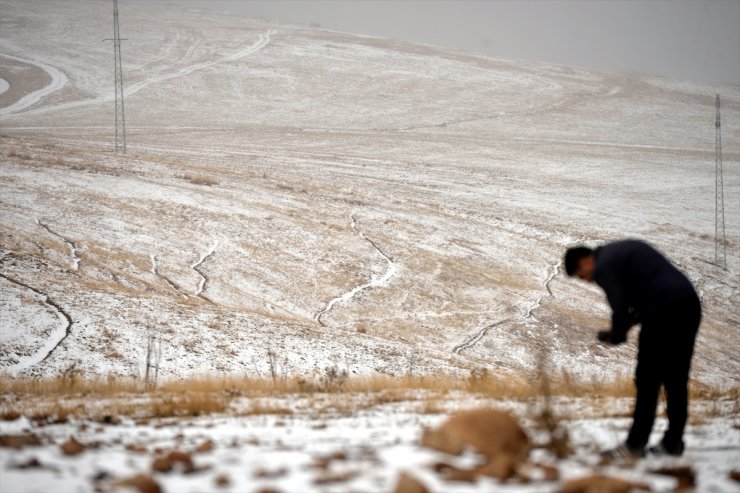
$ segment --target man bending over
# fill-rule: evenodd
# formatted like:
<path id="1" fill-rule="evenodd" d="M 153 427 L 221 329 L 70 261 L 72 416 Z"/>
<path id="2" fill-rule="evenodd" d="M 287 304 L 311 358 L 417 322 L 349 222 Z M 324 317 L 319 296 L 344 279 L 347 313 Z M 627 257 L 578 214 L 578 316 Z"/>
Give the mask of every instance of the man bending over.
<path id="1" fill-rule="evenodd" d="M 648 243 L 637 240 L 622 240 L 593 249 L 582 246 L 567 249 L 564 262 L 567 274 L 598 285 L 604 290 L 612 311 L 611 330 L 598 332 L 598 339 L 606 344 L 615 345 L 623 343 L 630 328 L 637 323 L 641 323 L 635 380 L 637 390 L 632 426 L 625 443 L 602 454 L 606 460 L 632 460 L 643 457 L 654 422 L 660 386 L 664 386 L 667 402 L 668 428 L 661 442 L 647 450 L 650 454 L 680 456 L 684 451 L 683 434 L 688 415 L 688 380 L 695 339 L 701 318 L 700 301 L 689 279 Z"/>

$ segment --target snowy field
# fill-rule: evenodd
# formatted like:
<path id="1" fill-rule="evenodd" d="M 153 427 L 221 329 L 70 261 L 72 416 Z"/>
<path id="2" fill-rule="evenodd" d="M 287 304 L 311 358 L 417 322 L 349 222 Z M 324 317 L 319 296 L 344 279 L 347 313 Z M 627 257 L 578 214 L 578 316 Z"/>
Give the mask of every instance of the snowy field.
<path id="1" fill-rule="evenodd" d="M 0 463 L 5 464 L 0 478 L 0 489 L 5 492 L 41 492 L 132 491 L 119 483 L 142 474 L 168 492 L 240 491 L 319 492 L 394 492 L 401 474 L 409 474 L 432 492 L 562 492 L 570 480 L 600 474 L 646 485 L 654 491 L 677 491 L 679 478 L 655 472 L 666 469 L 690 468 L 697 491 L 737 491 L 738 484 L 728 477 L 740 458 L 737 407 L 734 402 L 693 404 L 692 411 L 695 416 L 713 410 L 708 417 L 689 425 L 686 438 L 689 451 L 683 459 L 647 458 L 633 467 L 625 465 L 598 466 L 597 450 L 619 444 L 629 425 L 629 399 L 594 400 L 578 399 L 556 402 L 554 407 L 576 453 L 560 461 L 548 449 L 536 448 L 530 454 L 529 466 L 520 468 L 528 483 L 517 477 L 506 481 L 485 477 L 472 482 L 447 480 L 438 463 L 469 469 L 482 460 L 472 449 L 457 457 L 422 447 L 419 443 L 422 427 L 435 427 L 447 418 L 441 412 L 487 405 L 527 417 L 521 422 L 534 443 L 545 443 L 547 435 L 532 418 L 540 404 L 526 401 L 490 401 L 463 394 L 451 395 L 445 409 L 423 412 L 425 395 L 414 400 L 364 407 L 363 396 L 353 395 L 350 412 L 317 410 L 336 399 L 330 395 L 294 396 L 265 399 L 260 404 L 246 398 L 232 401 L 232 414 L 188 419 L 113 419 L 113 424 L 104 420 L 76 419 L 56 424 L 37 423 L 24 418 L 0 424 L 0 435 L 36 436 L 41 443 L 16 450 L 0 447 Z M 557 479 L 547 479 L 531 464 L 546 464 L 557 468 Z M 62 446 L 72 438 L 83 446 L 63 452 Z M 654 438 L 658 440 L 666 422 L 659 417 Z M 293 411 L 250 414 L 256 409 L 282 409 Z"/>
<path id="2" fill-rule="evenodd" d="M 128 153 L 113 153 L 112 53 L 110 4 L 93 0 L 3 1 L 0 10 L 0 373 L 18 377 L 143 377 L 150 339 L 159 350 L 158 373 L 164 381 L 195 375 L 318 376 L 337 369 L 353 376 L 469 376 L 478 372 L 534 380 L 543 354 L 553 375 L 603 383 L 630 378 L 634 366 L 636 329 L 625 346 L 614 349 L 597 344 L 594 333 L 609 326 L 609 310 L 599 289 L 567 278 L 560 263 L 565 248 L 581 241 L 593 246 L 622 237 L 644 238 L 666 253 L 695 282 L 705 308 L 691 377 L 736 397 L 740 362 L 737 342 L 740 311 L 740 88 L 465 54 L 440 48 L 208 12 L 120 3 Z M 409 470 L 434 491 L 490 491 L 491 483 L 443 484 L 427 466 L 437 455 L 417 446 L 421 425 L 441 422 L 444 414 L 419 410 L 412 401 L 335 417 L 295 412 L 296 402 L 287 401 L 288 415 L 231 412 L 216 416 L 143 424 L 127 418 L 118 426 L 79 420 L 39 428 L 26 417 L 0 423 L 0 435 L 29 430 L 42 436 L 42 445 L 16 451 L 0 447 L 0 491 L 47 491 L 51 483 L 72 491 L 111 490 L 116 479 L 149 470 L 156 449 L 192 451 L 210 437 L 215 449 L 195 456 L 196 473 L 156 474 L 166 491 L 210 491 L 219 475 L 228 476 L 225 492 L 273 487 L 281 491 L 392 491 L 401 470 Z M 701 491 L 738 491 L 726 476 L 740 451 L 736 406 L 690 425 L 688 461 L 696 468 Z M 628 424 L 626 408 L 621 416 L 568 420 L 577 455 L 559 466 L 564 479 L 584 472 L 598 448 L 615 446 Z M 727 270 L 715 265 L 715 96 L 721 94 Z M 80 456 L 62 457 L 58 446 L 72 435 L 89 446 Z M 504 486 L 509 491 L 556 491 L 559 482 Z M 638 475 L 662 492 L 676 485 L 645 470 Z M 311 463 L 341 450 L 346 454 L 322 470 Z M 17 468 L 35 456 L 43 467 Z M 323 474 L 348 477 L 343 481 L 319 481 Z"/>
<path id="3" fill-rule="evenodd" d="M 739 353 L 726 339 L 737 335 L 740 252 L 740 89 L 476 56 L 430 47 L 202 12 L 121 6 L 129 153 L 112 154 L 111 49 L 100 40 L 108 36 L 110 11 L 99 2 L 3 2 L 0 71 L 10 88 L 0 95 L 2 248 L 0 367 L 16 375 L 54 375 L 72 368 L 88 375 L 142 375 L 147 338 L 154 337 L 162 344 L 161 373 L 167 377 L 214 372 L 268 375 L 268 350 L 279 355 L 285 372 L 311 375 L 337 365 L 355 374 L 467 373 L 477 369 L 528 374 L 544 349 L 556 368 L 586 378 L 630 375 L 635 345 L 609 351 L 595 343 L 594 332 L 607 326 L 609 313 L 601 291 L 566 278 L 559 263 L 565 247 L 581 241 L 594 245 L 625 236 L 645 238 L 667 253 L 696 283 L 706 308 L 693 375 L 703 383 L 736 388 Z M 714 94 L 723 97 L 725 209 L 728 271 L 714 266 Z"/>

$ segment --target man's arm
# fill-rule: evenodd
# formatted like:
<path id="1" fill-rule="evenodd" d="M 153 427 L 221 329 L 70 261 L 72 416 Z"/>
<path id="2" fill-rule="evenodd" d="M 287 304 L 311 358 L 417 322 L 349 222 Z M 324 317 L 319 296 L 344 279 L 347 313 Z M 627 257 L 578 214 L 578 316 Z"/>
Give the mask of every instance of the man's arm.
<path id="1" fill-rule="evenodd" d="M 620 283 L 614 270 L 600 271 L 596 280 L 605 292 L 609 303 L 612 309 L 612 322 L 610 331 L 598 334 L 599 340 L 613 344 L 619 344 L 626 341 L 626 336 L 629 329 L 634 323 L 633 318 L 630 314 L 621 283 Z"/>

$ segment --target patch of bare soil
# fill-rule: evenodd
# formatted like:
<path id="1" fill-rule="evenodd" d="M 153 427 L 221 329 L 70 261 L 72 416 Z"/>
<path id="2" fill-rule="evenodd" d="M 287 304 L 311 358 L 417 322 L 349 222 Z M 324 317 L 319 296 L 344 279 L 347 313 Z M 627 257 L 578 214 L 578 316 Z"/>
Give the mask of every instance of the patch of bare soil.
<path id="1" fill-rule="evenodd" d="M 6 80 L 9 84 L 8 90 L 0 94 L 0 108 L 10 106 L 27 94 L 42 88 L 49 84 L 52 80 L 48 73 L 36 66 L 8 58 L 0 54 L 0 77 Z"/>

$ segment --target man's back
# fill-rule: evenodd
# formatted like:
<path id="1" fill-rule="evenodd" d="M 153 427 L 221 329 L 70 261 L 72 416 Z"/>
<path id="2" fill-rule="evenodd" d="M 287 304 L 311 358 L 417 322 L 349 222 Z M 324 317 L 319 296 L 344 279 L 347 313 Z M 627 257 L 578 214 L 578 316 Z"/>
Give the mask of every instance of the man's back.
<path id="1" fill-rule="evenodd" d="M 682 273 L 660 253 L 645 242 L 637 240 L 623 240 L 600 247 L 595 251 L 596 263 L 593 276 L 596 283 L 603 288 L 617 319 L 627 315 L 631 308 L 641 316 L 649 315 L 672 302 L 694 293 L 694 288 L 686 276 Z M 614 320 L 620 325 L 627 322 L 622 320 Z"/>

